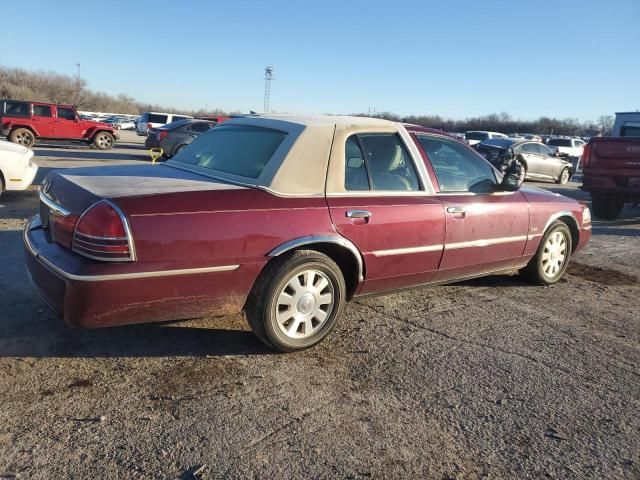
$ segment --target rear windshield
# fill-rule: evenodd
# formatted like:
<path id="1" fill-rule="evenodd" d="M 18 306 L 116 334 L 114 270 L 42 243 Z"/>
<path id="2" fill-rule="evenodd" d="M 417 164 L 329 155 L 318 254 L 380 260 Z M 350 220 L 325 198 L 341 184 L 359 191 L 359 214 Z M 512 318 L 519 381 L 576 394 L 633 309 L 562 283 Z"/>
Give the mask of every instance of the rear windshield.
<path id="1" fill-rule="evenodd" d="M 569 139 L 549 139 L 547 143 L 547 144 L 551 146 L 566 147 L 571 147 L 571 140 Z"/>
<path id="2" fill-rule="evenodd" d="M 149 113 L 148 116 L 147 122 L 149 123 L 153 123 L 166 124 L 168 119 L 167 115 Z"/>
<path id="3" fill-rule="evenodd" d="M 259 127 L 238 125 L 221 125 L 201 135 L 176 155 L 173 160 L 225 173 L 254 179 L 258 178 L 278 147 L 282 144 L 287 134 L 281 131 Z"/>
<path id="4" fill-rule="evenodd" d="M 486 140 L 489 136 L 487 133 L 483 132 L 467 132 L 465 135 L 465 139 L 468 140 L 477 140 L 481 141 Z"/>

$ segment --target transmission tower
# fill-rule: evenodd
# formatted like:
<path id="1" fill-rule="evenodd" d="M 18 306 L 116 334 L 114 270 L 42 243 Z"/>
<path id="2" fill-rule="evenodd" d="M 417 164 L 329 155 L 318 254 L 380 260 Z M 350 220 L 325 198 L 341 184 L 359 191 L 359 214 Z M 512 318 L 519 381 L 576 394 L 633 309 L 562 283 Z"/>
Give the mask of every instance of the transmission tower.
<path id="1" fill-rule="evenodd" d="M 264 106 L 263 110 L 265 114 L 270 112 L 270 98 L 271 82 L 273 78 L 273 66 L 266 66 L 265 69 L 265 75 L 264 102 Z"/>

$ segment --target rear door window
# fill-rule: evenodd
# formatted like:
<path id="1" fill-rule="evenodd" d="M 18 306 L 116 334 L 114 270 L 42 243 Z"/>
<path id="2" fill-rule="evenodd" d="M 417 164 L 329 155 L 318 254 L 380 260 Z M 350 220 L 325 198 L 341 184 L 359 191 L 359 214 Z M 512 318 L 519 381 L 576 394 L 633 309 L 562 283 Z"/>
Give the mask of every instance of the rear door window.
<path id="1" fill-rule="evenodd" d="M 34 103 L 33 108 L 33 114 L 34 116 L 47 117 L 51 117 L 52 115 L 51 107 L 47 105 L 35 105 Z"/>
<path id="2" fill-rule="evenodd" d="M 174 115 L 173 114 L 172 121 L 186 120 L 185 119 L 189 118 L 189 117 Z"/>

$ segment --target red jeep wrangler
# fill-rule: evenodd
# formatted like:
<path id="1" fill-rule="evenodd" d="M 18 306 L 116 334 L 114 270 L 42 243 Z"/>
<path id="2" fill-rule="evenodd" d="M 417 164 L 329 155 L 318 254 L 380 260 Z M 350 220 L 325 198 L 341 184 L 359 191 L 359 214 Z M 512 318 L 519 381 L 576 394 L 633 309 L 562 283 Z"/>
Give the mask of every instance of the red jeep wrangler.
<path id="1" fill-rule="evenodd" d="M 0 100 L 0 134 L 7 137 L 10 141 L 30 148 L 38 138 L 68 141 L 81 141 L 101 150 L 111 149 L 117 137 L 114 128 L 108 124 L 80 119 L 74 106 L 14 100 Z"/>

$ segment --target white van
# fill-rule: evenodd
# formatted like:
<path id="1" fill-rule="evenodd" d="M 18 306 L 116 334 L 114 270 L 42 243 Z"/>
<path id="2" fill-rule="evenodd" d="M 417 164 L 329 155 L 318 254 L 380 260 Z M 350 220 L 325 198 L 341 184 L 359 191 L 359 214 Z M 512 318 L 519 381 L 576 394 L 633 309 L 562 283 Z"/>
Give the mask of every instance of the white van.
<path id="1" fill-rule="evenodd" d="M 157 128 L 177 120 L 181 120 L 194 117 L 186 115 L 165 113 L 153 112 L 145 112 L 140 115 L 136 125 L 136 131 L 138 135 L 145 136 L 149 128 Z"/>

